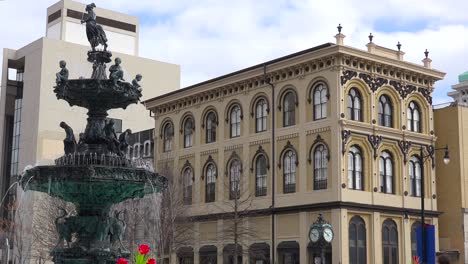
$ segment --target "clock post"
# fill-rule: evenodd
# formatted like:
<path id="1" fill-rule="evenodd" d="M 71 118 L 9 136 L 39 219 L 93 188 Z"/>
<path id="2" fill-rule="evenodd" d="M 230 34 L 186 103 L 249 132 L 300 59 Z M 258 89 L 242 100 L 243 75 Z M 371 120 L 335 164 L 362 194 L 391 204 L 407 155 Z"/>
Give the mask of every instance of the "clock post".
<path id="1" fill-rule="evenodd" d="M 320 213 L 316 221 L 310 226 L 309 235 L 309 239 L 312 244 L 314 249 L 320 253 L 320 262 L 315 262 L 315 259 L 313 264 L 326 264 L 325 255 L 325 248 L 330 245 L 331 241 L 332 241 L 334 236 L 332 226 L 327 222 L 323 218 L 322 212 Z"/>

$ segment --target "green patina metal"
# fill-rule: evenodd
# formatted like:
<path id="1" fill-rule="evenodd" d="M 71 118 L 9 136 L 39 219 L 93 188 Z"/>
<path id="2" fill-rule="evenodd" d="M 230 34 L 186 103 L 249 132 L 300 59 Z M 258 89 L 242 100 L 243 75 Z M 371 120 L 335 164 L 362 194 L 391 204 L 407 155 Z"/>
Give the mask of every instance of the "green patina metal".
<path id="1" fill-rule="evenodd" d="M 142 78 L 140 74 L 130 83 L 124 82 L 122 69 L 120 66 L 121 60 L 117 58 L 114 65 L 110 67 L 109 80 L 106 75 L 106 63 L 111 62 L 112 54 L 105 49 L 101 51 L 94 49 L 99 43 L 107 47 L 107 40 L 104 41 L 105 34 L 100 26 L 95 23 L 95 16 L 92 10 L 95 6 L 89 4 L 86 9 L 88 13 L 84 19 L 87 24 L 88 38 L 91 42 L 92 50 L 88 52 L 88 61 L 93 64 L 93 72 L 90 79 L 69 80 L 65 61 L 60 62 L 61 71 L 56 74 L 56 85 L 54 91 L 58 99 L 65 100 L 72 106 L 79 106 L 89 109 L 86 130 L 80 136 L 78 144 L 75 139 L 72 128 L 63 121 L 60 125 L 67 134 L 64 143 L 65 155 L 55 161 L 55 166 L 37 166 L 26 171 L 20 180 L 20 184 L 25 191 L 39 191 L 75 204 L 77 213 L 73 215 L 61 208 L 62 214 L 55 221 L 55 226 L 60 238 L 55 248 L 51 253 L 56 264 L 114 264 L 119 257 L 129 258 L 130 252 L 123 246 L 122 241 L 126 226 L 120 212 L 110 213 L 111 205 L 130 199 L 142 197 L 147 194 L 163 191 L 167 186 L 167 179 L 159 174 L 134 165 L 132 161 L 125 158 L 125 154 L 128 147 L 127 136 L 132 131 L 128 130 L 117 138 L 112 122 L 106 122 L 107 110 L 121 108 L 125 109 L 130 104 L 138 103 L 142 95 L 139 82 Z"/>
<path id="2" fill-rule="evenodd" d="M 465 72 L 459 75 L 458 78 L 459 82 L 461 83 L 467 81 L 468 81 L 468 71 L 466 72 Z"/>

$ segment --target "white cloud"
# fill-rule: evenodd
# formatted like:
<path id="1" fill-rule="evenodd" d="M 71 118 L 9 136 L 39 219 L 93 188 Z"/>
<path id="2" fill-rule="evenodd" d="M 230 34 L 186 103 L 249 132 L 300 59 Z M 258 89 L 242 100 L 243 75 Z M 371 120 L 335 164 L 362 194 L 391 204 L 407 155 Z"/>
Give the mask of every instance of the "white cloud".
<path id="1" fill-rule="evenodd" d="M 235 1 L 217 0 L 142 0 L 131 2 L 124 0 L 95 0 L 96 6 L 138 15 L 142 24 L 140 30 L 140 55 L 146 57 L 182 65 L 182 85 L 185 86 L 271 59 L 327 42 L 333 42 L 337 24 L 343 23 L 343 33 L 347 35 L 345 44 L 364 49 L 369 32 L 373 32 L 375 43 L 392 48 L 400 41 L 406 54 L 406 59 L 420 65 L 424 49 L 428 48 L 434 67 L 447 73 L 446 79 L 436 84 L 434 103 L 450 100 L 445 96 L 451 85 L 457 82 L 457 75 L 467 69 L 468 45 L 468 1 L 412 0 L 388 0 L 384 1 L 364 0 L 331 0 L 327 1 L 299 0 L 239 0 Z M 0 17 L 0 23 L 3 37 L 0 41 L 0 46 L 18 48 L 44 35 L 45 29 L 45 9 L 55 1 L 49 0 L 34 1 L 18 0 L 7 0 L 0 3 L 0 9 L 4 15 Z M 378 32 L 374 25 L 387 21 L 389 27 L 401 29 L 397 32 Z M 417 24 L 416 32 L 412 27 Z"/>

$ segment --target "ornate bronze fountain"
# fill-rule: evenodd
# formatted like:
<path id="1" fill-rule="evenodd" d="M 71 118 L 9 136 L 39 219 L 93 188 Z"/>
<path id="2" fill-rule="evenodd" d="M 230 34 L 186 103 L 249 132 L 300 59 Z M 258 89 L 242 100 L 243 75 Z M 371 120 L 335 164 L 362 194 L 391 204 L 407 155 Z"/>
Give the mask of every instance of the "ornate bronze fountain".
<path id="1" fill-rule="evenodd" d="M 63 215 L 56 219 L 55 223 L 59 238 L 57 246 L 51 253 L 55 263 L 74 264 L 115 263 L 119 257 L 129 257 L 130 253 L 122 244 L 122 238 L 125 231 L 125 223 L 119 212 L 111 215 L 110 210 L 112 205 L 133 198 L 142 197 L 146 194 L 162 191 L 167 185 L 166 178 L 151 171 L 134 165 L 132 161 L 125 157 L 128 145 L 126 140 L 130 130 L 126 131 L 117 137 L 112 120 L 106 120 L 108 110 L 118 108 L 126 109 L 128 105 L 138 103 L 141 96 L 141 88 L 138 82 L 142 79 L 140 74 L 130 83 L 124 81 L 119 57 L 115 59 L 115 64 L 109 68 L 109 79 L 106 74 L 106 63 L 111 62 L 112 54 L 107 48 L 107 39 L 101 26 L 96 23 L 93 9 L 95 5 L 91 4 L 86 7 L 87 12 L 82 22 L 86 24 L 87 36 L 92 48 L 88 53 L 88 61 L 92 63 L 93 71 L 91 79 L 69 79 L 65 61 L 60 62 L 61 71 L 57 73 L 56 85 L 54 91 L 58 99 L 65 100 L 72 106 L 79 106 L 88 109 L 87 125 L 84 133 L 80 135 L 77 143 L 72 128 L 63 121 L 60 125 L 66 132 L 64 143 L 65 155 L 55 161 L 55 165 L 35 167 L 26 171 L 19 182 L 25 191 L 39 191 L 75 204 L 77 209 L 77 214 L 72 216 L 62 208 Z M 95 50 L 98 44 L 104 45 L 104 50 Z"/>

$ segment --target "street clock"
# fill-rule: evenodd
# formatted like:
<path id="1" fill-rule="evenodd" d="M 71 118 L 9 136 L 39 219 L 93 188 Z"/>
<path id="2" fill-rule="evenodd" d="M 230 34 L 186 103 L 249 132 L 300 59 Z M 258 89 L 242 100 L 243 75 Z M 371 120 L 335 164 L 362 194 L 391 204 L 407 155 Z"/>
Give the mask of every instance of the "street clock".
<path id="1" fill-rule="evenodd" d="M 313 244 L 320 243 L 331 243 L 334 237 L 332 226 L 323 219 L 323 215 L 319 213 L 318 219 L 310 226 L 309 235 L 309 239 Z"/>
<path id="2" fill-rule="evenodd" d="M 321 256 L 315 258 L 316 263 L 320 263 L 324 264 L 328 262 L 325 261 L 325 248 L 329 246 L 332 241 L 334 237 L 334 233 L 332 227 L 329 223 L 325 221 L 322 214 L 320 213 L 316 221 L 310 226 L 309 233 L 309 239 L 312 245 L 313 250 Z"/>

